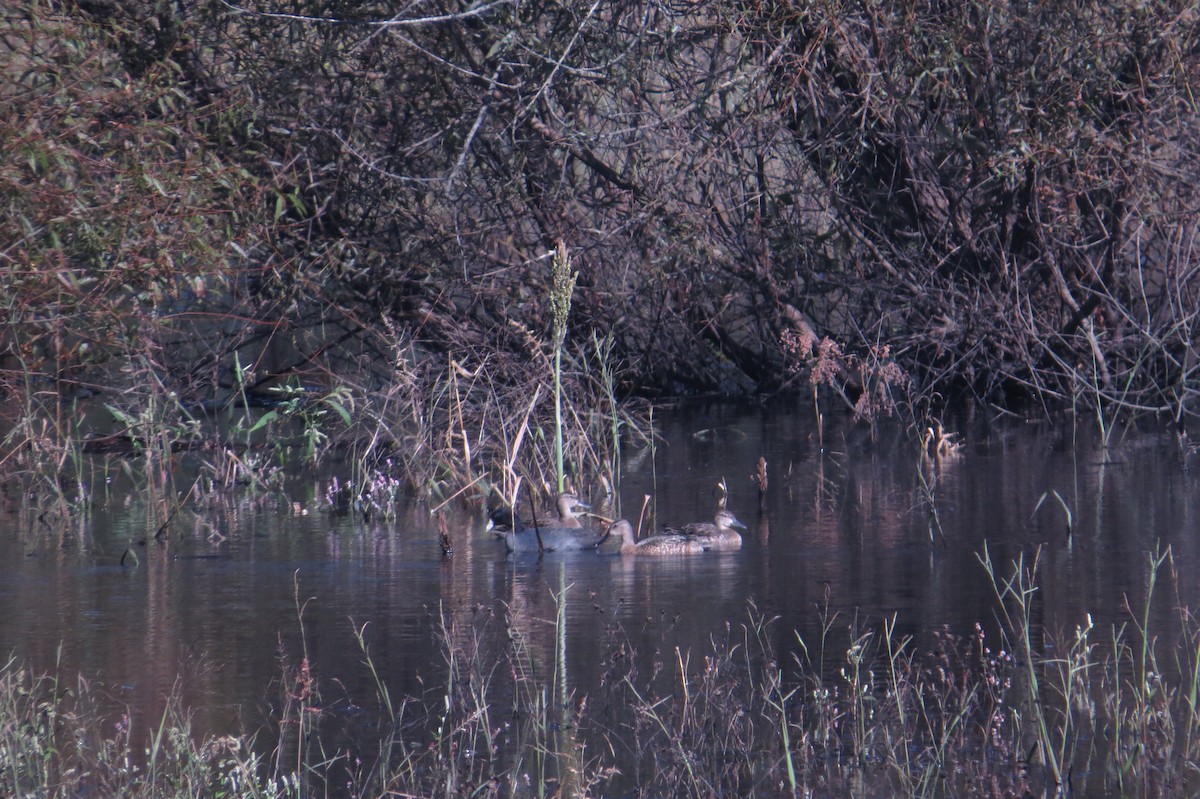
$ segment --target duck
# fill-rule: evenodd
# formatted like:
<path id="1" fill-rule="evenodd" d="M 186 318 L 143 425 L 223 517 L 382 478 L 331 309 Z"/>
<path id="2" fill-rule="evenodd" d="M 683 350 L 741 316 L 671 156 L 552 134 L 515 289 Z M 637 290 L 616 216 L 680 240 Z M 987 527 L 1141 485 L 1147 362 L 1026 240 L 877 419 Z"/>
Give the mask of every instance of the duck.
<path id="1" fill-rule="evenodd" d="M 620 519 L 611 524 L 605 537 L 618 537 L 621 541 L 620 554 L 625 555 L 664 555 L 701 553 L 709 549 L 701 537 L 678 534 L 661 534 L 648 537 L 640 541 L 636 540 L 632 525 L 628 520 Z"/>
<path id="2" fill-rule="evenodd" d="M 502 520 L 512 528 L 502 533 L 507 551 L 514 553 L 578 551 L 595 549 L 603 539 L 593 531 L 582 526 L 572 527 L 538 525 L 536 530 L 528 527 L 514 514 L 510 511 Z"/>
<path id="3" fill-rule="evenodd" d="M 731 550 L 740 548 L 742 544 L 742 537 L 735 528 L 744 530 L 748 528 L 731 512 L 722 508 L 717 511 L 712 522 L 700 522 L 690 523 L 676 529 L 668 528 L 665 532 L 669 535 L 679 535 L 693 537 L 703 541 L 708 549 L 723 550 Z"/>

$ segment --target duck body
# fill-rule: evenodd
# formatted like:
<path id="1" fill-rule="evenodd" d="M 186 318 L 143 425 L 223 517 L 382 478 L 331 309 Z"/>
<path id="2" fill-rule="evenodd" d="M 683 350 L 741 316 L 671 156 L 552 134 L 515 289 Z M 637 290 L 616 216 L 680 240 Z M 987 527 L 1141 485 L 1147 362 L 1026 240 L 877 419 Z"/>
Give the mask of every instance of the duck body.
<path id="1" fill-rule="evenodd" d="M 595 549 L 602 539 L 594 531 L 583 527 L 539 526 L 536 530 L 525 526 L 518 517 L 512 516 L 512 530 L 503 533 L 506 549 L 513 553 L 578 551 Z"/>
<path id="2" fill-rule="evenodd" d="M 668 555 L 701 553 L 710 548 L 700 537 L 672 533 L 650 536 L 640 541 L 636 540 L 632 525 L 626 520 L 622 519 L 612 523 L 607 535 L 619 538 L 621 542 L 620 551 L 622 555 Z"/>
<path id="3" fill-rule="evenodd" d="M 730 550 L 741 548 L 743 538 L 738 531 L 747 529 L 745 524 L 738 520 L 732 512 L 722 509 L 717 512 L 713 522 L 701 522 L 691 523 L 675 529 L 668 528 L 666 534 L 693 537 L 705 543 L 707 549 Z"/>

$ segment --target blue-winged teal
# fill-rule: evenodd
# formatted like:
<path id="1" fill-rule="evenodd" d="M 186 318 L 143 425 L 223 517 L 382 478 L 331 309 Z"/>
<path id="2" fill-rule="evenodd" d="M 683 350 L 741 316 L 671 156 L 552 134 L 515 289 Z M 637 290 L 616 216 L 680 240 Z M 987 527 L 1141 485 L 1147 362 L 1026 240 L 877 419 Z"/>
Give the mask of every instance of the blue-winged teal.
<path id="1" fill-rule="evenodd" d="M 699 522 L 687 524 L 677 529 L 668 528 L 665 532 L 669 534 L 694 537 L 704 542 L 709 549 L 726 550 L 739 549 L 742 544 L 742 537 L 735 528 L 748 529 L 731 511 L 722 509 L 717 511 L 713 522 Z"/>
<path id="2" fill-rule="evenodd" d="M 512 530 L 502 533 L 507 550 L 514 553 L 575 551 L 595 549 L 603 537 L 586 527 L 540 526 L 536 529 L 527 528 L 518 516 L 510 515 Z"/>
<path id="3" fill-rule="evenodd" d="M 700 553 L 708 549 L 701 537 L 676 534 L 653 535 L 638 542 L 635 538 L 633 528 L 630 522 L 621 518 L 609 527 L 608 536 L 621 538 L 621 555 L 664 555 Z"/>

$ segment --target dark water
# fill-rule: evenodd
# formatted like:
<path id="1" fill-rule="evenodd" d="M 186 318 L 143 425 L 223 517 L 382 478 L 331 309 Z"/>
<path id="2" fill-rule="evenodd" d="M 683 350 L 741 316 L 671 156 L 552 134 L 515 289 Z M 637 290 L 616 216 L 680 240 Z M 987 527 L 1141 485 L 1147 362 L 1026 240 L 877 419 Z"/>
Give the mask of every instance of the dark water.
<path id="1" fill-rule="evenodd" d="M 411 506 L 395 524 L 369 524 L 324 510 L 317 485 L 301 485 L 293 506 L 268 497 L 221 504 L 176 518 L 167 545 L 138 543 L 148 533 L 147 510 L 138 496 L 114 497 L 77 525 L 56 526 L 17 504 L 0 519 L 0 650 L 44 671 L 86 675 L 138 718 L 156 720 L 166 695 L 177 685 L 196 714 L 196 728 L 214 732 L 261 727 L 277 695 L 280 652 L 293 664 L 305 650 L 329 693 L 367 699 L 373 694 L 353 632 L 361 628 L 393 696 L 419 693 L 445 670 L 436 635 L 440 626 L 508 609 L 512 625 L 528 643 L 534 668 L 550 675 L 556 647 L 553 622 L 561 601 L 566 621 L 564 681 L 582 694 L 595 690 L 612 640 L 626 640 L 643 656 L 672 651 L 701 653 L 728 625 L 742 625 L 754 611 L 781 619 L 773 629 L 783 652 L 818 638 L 823 619 L 837 613 L 836 638 L 856 619 L 868 629 L 894 617 L 898 633 L 923 640 L 942 626 L 966 635 L 978 624 L 994 629 L 995 595 L 976 557 L 986 544 L 1001 564 L 1040 551 L 1038 619 L 1047 630 L 1068 630 L 1090 612 L 1098 625 L 1128 620 L 1124 605 L 1143 606 L 1149 553 L 1170 545 L 1177 569 L 1163 578 L 1154 618 L 1167 626 L 1179 605 L 1196 606 L 1200 477 L 1183 467 L 1173 437 L 1157 432 L 1128 432 L 1103 453 L 1091 429 L 1007 421 L 987 426 L 962 422 L 967 439 L 959 458 L 923 472 L 917 445 L 900 430 L 882 429 L 874 442 L 866 426 L 828 421 L 821 446 L 808 408 L 682 407 L 655 415 L 663 445 L 627 456 L 620 500 L 625 515 L 636 519 L 644 496 L 653 496 L 654 525 L 712 518 L 720 479 L 730 486 L 729 507 L 751 528 L 742 551 L 660 560 L 591 553 L 514 558 L 483 528 L 483 514 L 450 508 L 454 556 L 444 560 L 427 506 Z M 762 507 L 750 478 L 761 455 L 768 462 L 769 487 Z"/>

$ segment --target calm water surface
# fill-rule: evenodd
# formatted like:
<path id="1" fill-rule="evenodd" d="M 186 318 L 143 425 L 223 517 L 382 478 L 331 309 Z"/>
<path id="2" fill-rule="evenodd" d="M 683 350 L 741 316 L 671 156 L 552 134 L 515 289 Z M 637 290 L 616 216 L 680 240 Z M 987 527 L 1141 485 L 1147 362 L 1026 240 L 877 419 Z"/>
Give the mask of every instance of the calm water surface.
<path id="1" fill-rule="evenodd" d="M 916 445 L 899 431 L 882 431 L 874 442 L 865 426 L 828 422 L 821 447 L 809 410 L 695 405 L 656 414 L 663 442 L 655 452 L 628 453 L 619 501 L 631 519 L 651 495 L 654 526 L 712 518 L 719 479 L 730 486 L 729 506 L 751 529 L 741 552 L 653 560 L 592 553 L 513 558 L 484 528 L 482 514 L 454 508 L 450 515 L 455 554 L 444 560 L 427 506 L 413 506 L 393 524 L 371 524 L 325 511 L 314 487 L 302 489 L 292 507 L 272 499 L 196 510 L 176 519 L 168 544 L 139 546 L 147 531 L 146 509 L 136 496 L 116 497 L 64 535 L 15 504 L 0 520 L 0 649 L 41 670 L 85 675 L 137 718 L 156 719 L 165 696 L 178 684 L 205 732 L 260 728 L 278 691 L 280 652 L 293 664 L 305 646 L 328 699 L 369 700 L 373 694 L 353 632 L 361 628 L 393 696 L 419 694 L 446 670 L 436 636 L 443 622 L 458 630 L 482 614 L 510 615 L 512 628 L 527 639 L 534 667 L 548 674 L 553 665 L 556 595 L 565 603 L 567 682 L 580 693 L 594 691 L 614 640 L 628 641 L 641 658 L 675 651 L 703 653 L 711 640 L 757 613 L 780 617 L 773 629 L 782 652 L 795 649 L 796 634 L 816 641 L 825 615 L 838 613 L 835 636 L 846 639 L 851 621 L 872 629 L 894 616 L 898 632 L 925 642 L 940 627 L 967 635 L 977 623 L 993 630 L 995 597 L 976 558 L 986 542 L 1001 563 L 1040 550 L 1039 622 L 1049 631 L 1070 629 L 1089 612 L 1098 624 L 1125 621 L 1125 598 L 1137 609 L 1146 591 L 1147 559 L 1157 545 L 1172 547 L 1177 571 L 1164 577 L 1154 615 L 1168 625 L 1179 605 L 1196 606 L 1200 478 L 1182 466 L 1173 437 L 1155 432 L 1129 433 L 1104 456 L 1090 431 L 1010 421 L 969 429 L 962 456 L 923 477 Z M 762 506 L 750 477 L 760 456 L 767 460 L 770 484 Z M 136 564 L 121 555 L 130 547 L 139 554 Z"/>

